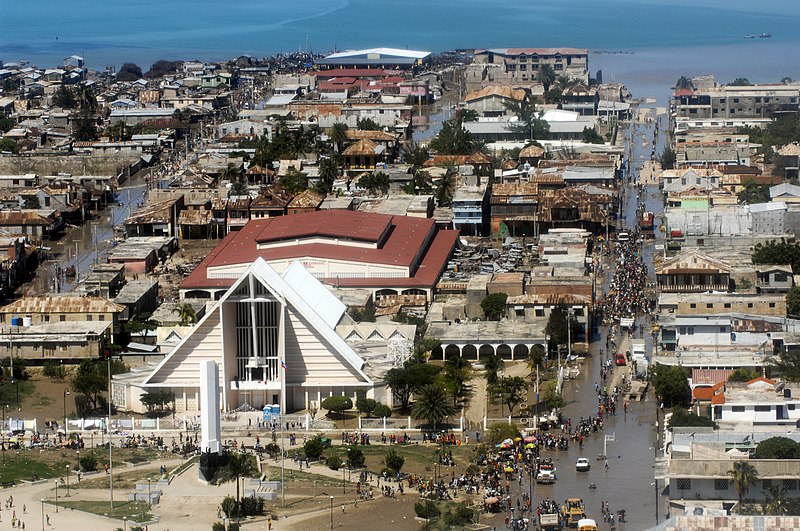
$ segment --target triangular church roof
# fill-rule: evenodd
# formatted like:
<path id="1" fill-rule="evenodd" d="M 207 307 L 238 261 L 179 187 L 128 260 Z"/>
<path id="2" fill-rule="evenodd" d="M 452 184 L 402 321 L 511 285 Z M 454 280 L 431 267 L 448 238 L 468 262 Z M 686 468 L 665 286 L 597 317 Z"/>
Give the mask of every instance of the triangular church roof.
<path id="1" fill-rule="evenodd" d="M 251 278 L 265 287 L 281 302 L 285 302 L 290 311 L 295 311 L 329 347 L 329 352 L 362 384 L 371 386 L 372 382 L 363 370 L 365 363 L 333 329 L 345 310 L 344 305 L 296 261 L 281 276 L 259 256 L 226 292 L 217 303 L 143 381 L 144 386 L 160 387 L 169 386 L 199 387 L 199 365 L 201 361 L 210 360 L 223 364 L 220 312 L 223 304 Z M 293 371 L 291 360 L 287 360 L 287 371 Z"/>
<path id="2" fill-rule="evenodd" d="M 673 274 L 691 274 L 695 273 L 706 274 L 730 274 L 730 265 L 720 260 L 715 259 L 694 249 L 690 249 L 678 255 L 665 260 L 656 271 L 658 275 Z"/>

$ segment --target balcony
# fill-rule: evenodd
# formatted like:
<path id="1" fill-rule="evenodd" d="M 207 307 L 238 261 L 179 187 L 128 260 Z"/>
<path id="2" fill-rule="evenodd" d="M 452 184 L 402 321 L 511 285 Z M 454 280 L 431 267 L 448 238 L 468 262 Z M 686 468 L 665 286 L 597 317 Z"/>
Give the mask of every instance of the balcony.
<path id="1" fill-rule="evenodd" d="M 230 382 L 230 390 L 243 390 L 247 391 L 270 390 L 280 390 L 281 387 L 279 378 L 274 380 L 262 381 L 253 381 L 235 380 Z"/>

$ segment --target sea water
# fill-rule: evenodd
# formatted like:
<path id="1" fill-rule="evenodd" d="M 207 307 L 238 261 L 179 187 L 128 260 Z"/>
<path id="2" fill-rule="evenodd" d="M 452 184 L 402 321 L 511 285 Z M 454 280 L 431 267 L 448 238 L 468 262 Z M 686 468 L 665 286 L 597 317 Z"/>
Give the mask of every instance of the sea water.
<path id="1" fill-rule="evenodd" d="M 722 83 L 743 76 L 755 82 L 779 81 L 783 77 L 800 78 L 799 40 L 800 3 L 786 0 L 631 0 L 480 0 L 241 0 L 223 3 L 215 0 L 130 0 L 125 2 L 104 0 L 6 0 L 0 13 L 0 59 L 7 62 L 25 60 L 41 66 L 57 65 L 70 54 L 82 55 L 91 69 L 131 61 L 145 68 L 158 59 L 182 59 L 221 60 L 244 54 L 261 56 L 300 49 L 323 53 L 333 50 L 386 46 L 437 51 L 466 48 L 571 46 L 591 49 L 590 70 L 603 69 L 605 80 L 625 81 L 637 95 L 660 95 L 680 76 L 715 72 Z M 742 39 L 744 35 L 771 33 L 771 38 Z"/>

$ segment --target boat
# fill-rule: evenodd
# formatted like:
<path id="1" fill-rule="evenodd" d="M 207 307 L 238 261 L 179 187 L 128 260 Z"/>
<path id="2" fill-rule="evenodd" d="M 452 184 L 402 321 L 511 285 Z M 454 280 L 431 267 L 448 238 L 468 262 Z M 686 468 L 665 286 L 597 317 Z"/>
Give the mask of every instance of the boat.
<path id="1" fill-rule="evenodd" d="M 759 35 L 759 38 L 770 38 L 773 36 L 769 33 L 763 33 Z"/>
<path id="2" fill-rule="evenodd" d="M 755 35 L 748 34 L 743 36 L 744 39 L 754 39 L 755 37 Z"/>

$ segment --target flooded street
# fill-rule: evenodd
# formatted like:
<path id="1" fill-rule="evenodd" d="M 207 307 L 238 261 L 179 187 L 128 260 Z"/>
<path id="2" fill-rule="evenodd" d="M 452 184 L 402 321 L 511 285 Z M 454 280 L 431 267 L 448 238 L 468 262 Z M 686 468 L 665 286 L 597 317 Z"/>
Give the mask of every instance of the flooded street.
<path id="1" fill-rule="evenodd" d="M 118 190 L 117 203 L 112 204 L 82 225 L 75 227 L 68 227 L 65 233 L 59 240 L 47 242 L 45 247 L 49 247 L 48 259 L 40 264 L 35 277 L 31 282 L 21 285 L 18 294 L 37 295 L 71 291 L 81 279 L 85 278 L 90 269 L 91 265 L 105 258 L 113 245 L 115 226 L 122 227 L 124 221 L 144 200 L 147 186 L 144 178 L 147 174 L 146 170 L 136 174 L 126 181 Z M 70 266 L 75 266 L 77 276 L 71 278 L 58 274 L 58 268 L 62 270 Z"/>
<path id="2" fill-rule="evenodd" d="M 558 471 L 558 481 L 553 485 L 534 485 L 534 499 L 538 500 L 547 497 L 563 502 L 567 497 L 581 497 L 586 505 L 587 515 L 598 522 L 600 529 L 609 529 L 609 525 L 602 521 L 601 502 L 606 500 L 613 514 L 623 508 L 626 512 L 626 523 L 617 525 L 617 529 L 642 530 L 656 524 L 656 511 L 660 512 L 659 519 L 663 520 L 664 501 L 657 501 L 660 488 L 654 481 L 653 469 L 656 452 L 656 404 L 651 395 L 646 395 L 643 401 L 630 403 L 626 412 L 618 408 L 617 415 L 606 416 L 604 433 L 599 432 L 588 437 L 581 448 L 576 444 L 571 444 L 568 451 L 546 451 L 545 455 L 554 458 Z M 562 411 L 566 418 L 572 418 L 573 424 L 581 417 L 597 414 L 597 399 L 594 384 L 601 382 L 600 371 L 602 360 L 599 348 L 605 345 L 605 329 L 601 327 L 601 334 L 590 346 L 590 355 L 577 379 L 567 382 L 562 393 L 568 404 Z M 650 160 L 654 138 L 655 124 L 639 123 L 626 129 L 631 147 L 630 159 L 637 178 L 641 164 Z M 637 185 L 627 184 L 622 206 L 623 218 L 620 224 L 630 230 L 638 223 L 637 208 Z M 663 209 L 661 196 L 656 183 L 643 186 L 641 197 L 645 204 L 645 209 L 654 212 L 657 220 Z M 642 257 L 648 269 L 649 283 L 654 281 L 653 255 L 655 243 L 661 240 L 658 224 L 655 228 L 656 240 L 647 240 L 642 246 Z M 645 339 L 648 352 L 652 354 L 652 340 L 649 317 L 639 315 L 636 320 L 638 330 L 633 337 Z M 590 472 L 576 472 L 575 463 L 580 456 L 590 459 L 591 467 Z M 607 444 L 609 468 L 605 469 L 603 461 L 596 458 L 604 453 L 604 436 L 613 436 L 614 441 Z M 647 139 L 647 146 L 642 146 L 641 140 L 643 133 Z M 663 139 L 659 137 L 656 150 Z"/>

